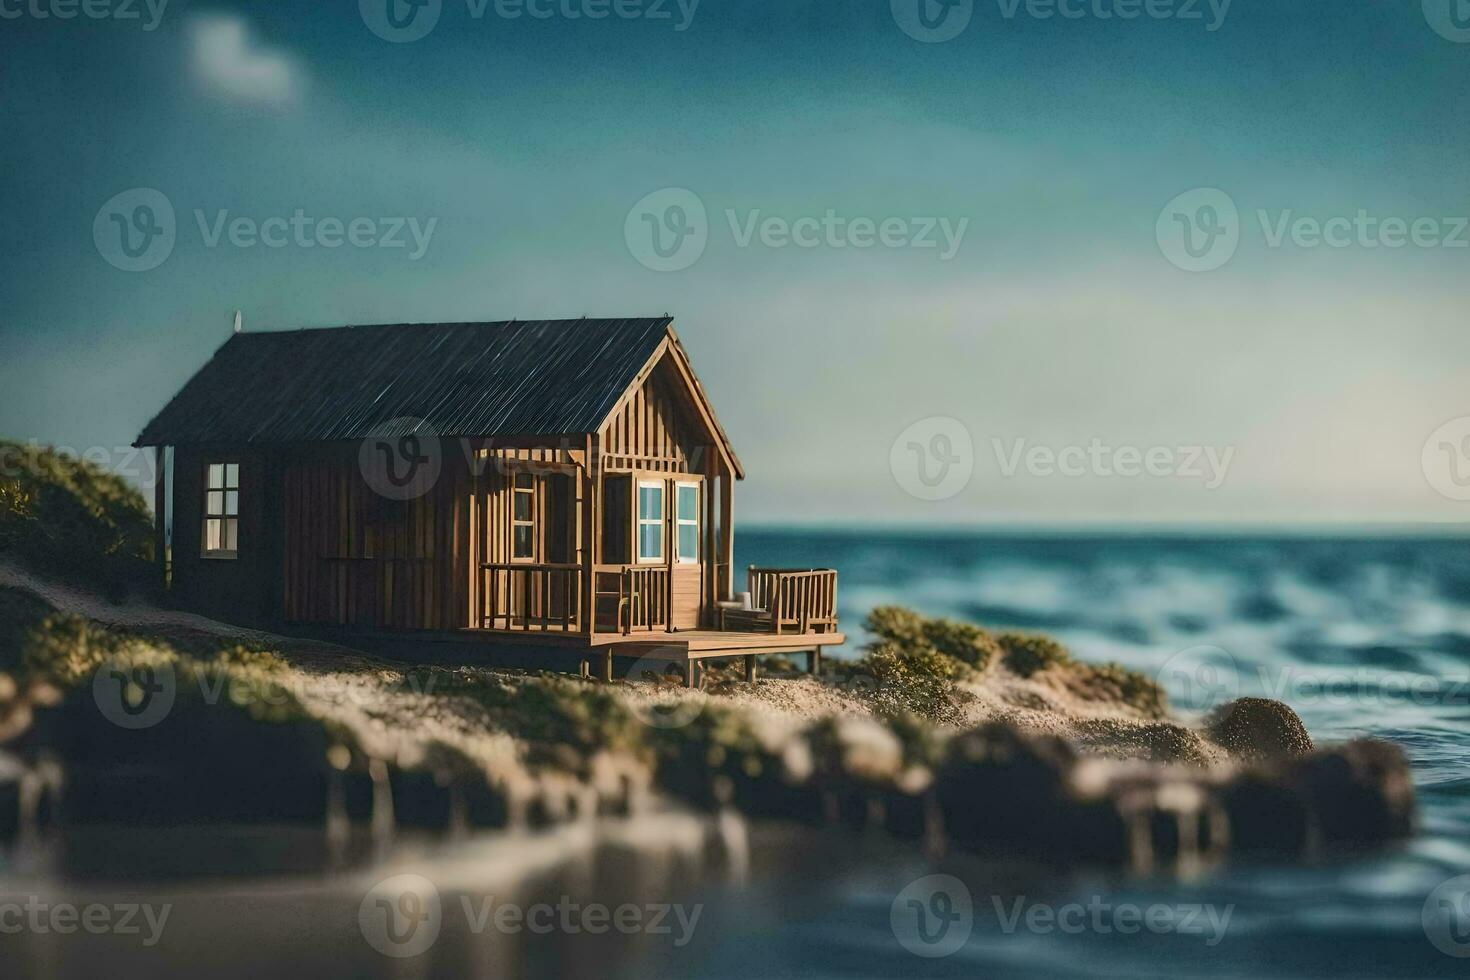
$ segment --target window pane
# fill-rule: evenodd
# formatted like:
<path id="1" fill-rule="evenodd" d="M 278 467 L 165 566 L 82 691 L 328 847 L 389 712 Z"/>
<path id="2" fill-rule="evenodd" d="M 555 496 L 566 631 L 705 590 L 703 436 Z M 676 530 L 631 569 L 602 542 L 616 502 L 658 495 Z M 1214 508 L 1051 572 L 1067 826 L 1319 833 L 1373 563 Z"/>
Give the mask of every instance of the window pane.
<path id="1" fill-rule="evenodd" d="M 239 484 L 239 468 L 238 464 L 225 464 L 225 486 L 228 488 L 238 488 Z"/>
<path id="2" fill-rule="evenodd" d="M 682 520 L 697 520 L 698 514 L 698 488 L 690 485 L 680 485 L 677 489 L 678 518 Z"/>
<path id="3" fill-rule="evenodd" d="M 237 550 L 237 544 L 238 522 L 235 520 L 224 520 L 224 550 L 233 552 Z"/>
<path id="4" fill-rule="evenodd" d="M 229 516 L 236 516 L 238 513 L 238 491 L 233 490 L 225 492 L 225 514 Z"/>
<path id="5" fill-rule="evenodd" d="M 663 557 L 663 529 L 662 524 L 640 524 L 639 531 L 639 557 L 645 559 L 658 559 Z"/>
<path id="6" fill-rule="evenodd" d="M 206 521 L 205 551 L 215 551 L 220 550 L 221 544 L 221 521 L 212 519 Z"/>
<path id="7" fill-rule="evenodd" d="M 223 500 L 224 494 L 220 491 L 210 491 L 207 495 L 207 507 L 206 514 L 212 516 L 217 516 L 223 514 Z"/>
<path id="8" fill-rule="evenodd" d="M 678 555 L 680 559 L 693 561 L 698 559 L 698 541 L 699 535 L 697 526 L 685 523 L 678 526 Z"/>
<path id="9" fill-rule="evenodd" d="M 208 468 L 208 487 L 212 489 L 219 489 L 223 487 L 224 477 L 224 466 L 221 464 L 210 464 Z"/>
<path id="10" fill-rule="evenodd" d="M 534 496 L 530 493 L 516 492 L 514 496 L 514 519 L 518 521 L 532 521 Z"/>
<path id="11" fill-rule="evenodd" d="M 514 486 L 523 489 L 534 489 L 534 479 L 532 474 L 524 473 L 517 473 L 514 478 Z"/>
<path id="12" fill-rule="evenodd" d="M 533 528 L 528 525 L 519 525 L 514 528 L 513 558 L 534 558 L 533 535 Z"/>
<path id="13" fill-rule="evenodd" d="M 640 519 L 649 520 L 661 519 L 663 515 L 663 488 L 659 486 L 639 486 L 639 513 Z"/>

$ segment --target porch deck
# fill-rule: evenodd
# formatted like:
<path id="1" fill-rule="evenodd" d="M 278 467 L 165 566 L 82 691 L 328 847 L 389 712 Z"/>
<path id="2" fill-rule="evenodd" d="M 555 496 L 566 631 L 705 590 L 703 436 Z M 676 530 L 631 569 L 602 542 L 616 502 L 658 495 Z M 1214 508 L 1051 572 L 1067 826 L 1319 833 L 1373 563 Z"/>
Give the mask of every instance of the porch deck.
<path id="1" fill-rule="evenodd" d="M 704 629 L 683 630 L 675 632 L 597 633 L 592 635 L 552 631 L 475 629 L 460 630 L 462 636 L 482 641 L 555 646 L 565 648 L 595 650 L 617 656 L 681 662 L 725 657 L 785 653 L 808 653 L 843 644 L 847 638 L 841 632 L 773 633 Z"/>
<path id="2" fill-rule="evenodd" d="M 595 676 L 610 682 L 617 674 L 616 661 L 622 661 L 627 673 L 638 671 L 641 663 L 666 664 L 678 668 L 687 687 L 703 686 L 703 661 L 739 657 L 743 662 L 744 677 L 751 683 L 757 679 L 757 656 L 769 654 L 805 654 L 807 673 L 819 673 L 825 648 L 843 644 L 846 638 L 841 632 L 770 633 L 705 629 L 682 630 L 675 632 L 601 633 L 590 635 L 577 633 L 531 632 L 516 630 L 465 629 L 459 636 L 481 642 L 544 646 L 571 652 L 586 651 L 582 668 L 584 676 Z"/>

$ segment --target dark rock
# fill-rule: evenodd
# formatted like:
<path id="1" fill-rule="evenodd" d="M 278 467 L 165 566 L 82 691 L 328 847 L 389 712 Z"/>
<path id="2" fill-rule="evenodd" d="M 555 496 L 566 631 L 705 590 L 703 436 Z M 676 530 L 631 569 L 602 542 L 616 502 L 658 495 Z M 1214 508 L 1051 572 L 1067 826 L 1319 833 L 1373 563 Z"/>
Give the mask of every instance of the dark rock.
<path id="1" fill-rule="evenodd" d="M 1319 751 L 1304 758 L 1271 762 L 1238 776 L 1225 787 L 1222 798 L 1230 819 L 1234 850 L 1288 856 L 1304 854 L 1319 846 L 1379 844 L 1406 837 L 1412 832 L 1415 812 L 1414 795 L 1407 761 L 1398 746 L 1375 740 L 1360 740 Z"/>
<path id="2" fill-rule="evenodd" d="M 1248 760 L 1274 759 L 1302 756 L 1313 751 L 1313 742 L 1295 711 L 1282 702 L 1262 698 L 1246 697 L 1222 705 L 1212 716 L 1207 729 L 1210 738 L 1236 757 Z"/>
<path id="3" fill-rule="evenodd" d="M 1277 773 L 1256 770 L 1245 773 L 1230 781 L 1222 790 L 1221 799 L 1229 824 L 1230 844 L 1236 853 L 1278 857 L 1296 856 L 1305 852 L 1309 845 L 1309 817 L 1304 800 Z"/>
<path id="4" fill-rule="evenodd" d="M 1380 843 L 1409 836 L 1414 826 L 1415 800 L 1408 762 L 1399 746 L 1378 740 L 1357 740 L 1320 752 L 1298 762 L 1292 773 L 1292 782 L 1309 809 L 1324 845 Z"/>
<path id="5" fill-rule="evenodd" d="M 936 790 L 948 838 L 963 845 L 980 848 L 1065 848 L 1069 842 L 1067 833 L 1070 821 L 1069 776 L 1077 760 L 1073 748 L 1060 738 L 1027 734 L 1005 724 L 992 723 L 954 737 L 936 773 Z"/>

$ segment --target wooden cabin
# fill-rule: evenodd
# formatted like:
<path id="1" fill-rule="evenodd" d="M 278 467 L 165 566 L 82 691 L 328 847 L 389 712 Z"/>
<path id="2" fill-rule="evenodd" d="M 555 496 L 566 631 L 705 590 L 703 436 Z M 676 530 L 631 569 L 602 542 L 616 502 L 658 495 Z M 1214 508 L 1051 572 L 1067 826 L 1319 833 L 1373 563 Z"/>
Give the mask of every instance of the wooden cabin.
<path id="1" fill-rule="evenodd" d="M 734 576 L 734 485 L 745 473 L 668 319 L 585 319 L 377 326 L 234 334 L 146 428 L 136 444 L 155 448 L 160 466 L 156 503 L 162 573 L 179 606 L 237 623 L 344 636 L 447 637 L 526 647 L 546 644 L 586 651 L 584 662 L 611 677 L 614 655 L 678 663 L 691 683 L 703 658 L 741 656 L 751 677 L 759 653 L 805 653 L 814 669 L 824 647 L 843 642 L 836 616 L 835 570 L 748 568 L 744 602 Z"/>

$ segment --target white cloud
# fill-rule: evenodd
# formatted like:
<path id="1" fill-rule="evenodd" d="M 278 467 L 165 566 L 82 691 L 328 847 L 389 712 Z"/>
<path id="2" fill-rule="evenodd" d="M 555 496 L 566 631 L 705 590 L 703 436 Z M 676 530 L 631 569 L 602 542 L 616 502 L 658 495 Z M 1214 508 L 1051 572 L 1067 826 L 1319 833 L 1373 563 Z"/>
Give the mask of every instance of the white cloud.
<path id="1" fill-rule="evenodd" d="M 243 19 L 228 15 L 211 14 L 195 18 L 191 25 L 192 67 L 196 77 L 205 87 L 223 96 L 237 100 L 275 105 L 286 105 L 295 101 L 305 78 L 298 64 L 286 54 L 264 48 L 252 38 L 248 25 Z"/>

